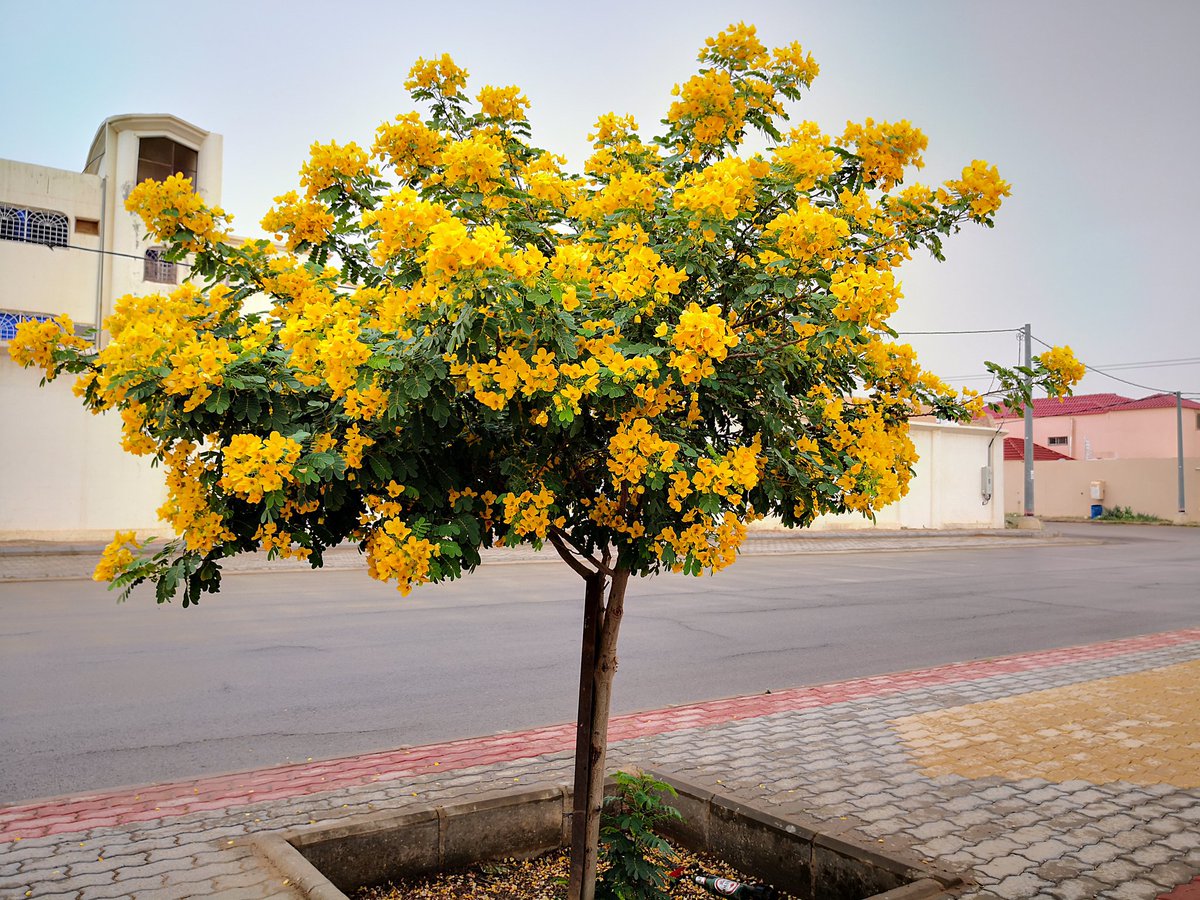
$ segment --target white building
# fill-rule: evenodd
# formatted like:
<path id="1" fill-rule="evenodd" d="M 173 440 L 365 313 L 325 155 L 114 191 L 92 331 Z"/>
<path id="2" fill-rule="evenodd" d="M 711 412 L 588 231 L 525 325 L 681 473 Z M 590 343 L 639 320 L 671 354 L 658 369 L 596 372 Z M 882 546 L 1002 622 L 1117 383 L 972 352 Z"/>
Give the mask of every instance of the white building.
<path id="1" fill-rule="evenodd" d="M 65 376 L 39 389 L 39 371 L 19 368 L 7 354 L 7 345 L 20 321 L 67 314 L 83 329 L 104 321 L 118 296 L 166 290 L 182 279 L 182 267 L 160 261 L 158 248 L 148 246 L 140 219 L 124 210 L 124 200 L 135 185 L 149 176 L 161 180 L 177 171 L 189 176 L 209 204 L 220 204 L 223 138 L 169 115 L 125 115 L 109 118 L 98 128 L 81 173 L 0 159 L 0 407 L 5 425 L 0 431 L 0 539 L 109 539 L 114 530 L 135 528 L 146 533 L 166 533 L 154 513 L 165 497 L 161 472 L 150 467 L 148 459 L 130 456 L 121 450 L 117 415 L 92 416 L 71 393 L 72 376 Z"/>

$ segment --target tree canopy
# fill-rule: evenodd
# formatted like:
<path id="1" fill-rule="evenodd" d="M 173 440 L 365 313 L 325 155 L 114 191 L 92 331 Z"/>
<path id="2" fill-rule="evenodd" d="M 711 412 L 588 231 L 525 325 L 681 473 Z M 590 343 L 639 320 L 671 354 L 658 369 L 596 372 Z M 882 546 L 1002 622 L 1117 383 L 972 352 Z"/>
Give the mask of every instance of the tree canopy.
<path id="1" fill-rule="evenodd" d="M 126 203 L 173 259 L 190 262 L 192 278 L 171 293 L 122 297 L 105 323 L 108 339 L 98 350 L 76 337 L 67 318 L 24 325 L 10 350 L 17 361 L 78 375 L 74 390 L 92 411 L 118 410 L 128 452 L 152 456 L 165 467 L 169 498 L 160 512 L 177 536 L 156 550 L 123 532 L 106 551 L 96 574 L 125 591 L 145 579 L 157 583 L 160 603 L 184 588 L 184 605 L 219 587 L 221 558 L 260 549 L 321 564 L 323 550 L 348 540 L 361 543 L 372 575 L 400 588 L 454 578 L 478 565 L 483 547 L 550 542 L 576 567 L 699 574 L 733 563 L 748 522 L 768 514 L 799 527 L 825 512 L 872 512 L 904 495 L 916 460 L 906 423 L 921 413 L 962 421 L 981 411 L 981 398 L 957 393 L 924 369 L 887 323 L 902 297 L 895 270 L 917 250 L 941 258 L 944 239 L 968 223 L 989 226 L 1009 187 L 992 165 L 976 160 L 939 187 L 905 182 L 921 164 L 927 138 L 908 121 L 851 123 L 832 136 L 811 121 L 788 125 L 787 107 L 809 88 L 819 67 L 798 43 L 768 51 L 752 27 L 738 23 L 705 43 L 698 73 L 675 88 L 659 137 L 644 140 L 631 116 L 600 115 L 582 174 L 568 174 L 565 159 L 533 145 L 527 100 L 517 87 L 482 87 L 471 102 L 466 72 L 447 56 L 416 61 L 405 86 L 426 113 L 406 112 L 378 127 L 372 147 L 314 142 L 295 189 L 282 194 L 261 223 L 277 240 L 235 240 L 227 213 L 206 204 L 182 175 L 139 184 Z M 1053 392 L 1066 391 L 1082 372 L 1067 349 L 1043 355 L 1032 373 Z M 767 149 L 743 151 L 751 132 Z"/>

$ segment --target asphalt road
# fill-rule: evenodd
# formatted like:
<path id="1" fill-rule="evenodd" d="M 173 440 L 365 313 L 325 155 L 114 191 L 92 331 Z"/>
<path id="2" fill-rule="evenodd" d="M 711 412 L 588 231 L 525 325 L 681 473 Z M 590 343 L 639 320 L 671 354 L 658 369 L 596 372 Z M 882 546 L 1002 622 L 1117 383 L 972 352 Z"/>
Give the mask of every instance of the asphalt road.
<path id="1" fill-rule="evenodd" d="M 418 589 L 408 599 L 354 571 L 237 575 L 198 608 L 157 607 L 146 593 L 119 607 L 102 586 L 80 581 L 0 583 L 0 803 L 159 781 L 485 734 L 574 720 L 582 582 L 559 562 L 486 566 L 462 582 Z M 1200 625 L 1200 528 L 1079 525 L 1061 530 L 1102 539 L 1104 543 L 1066 546 L 1019 540 L 1005 549 L 749 556 L 715 578 L 662 577 L 634 582 L 630 587 L 614 701 L 621 712 Z"/>

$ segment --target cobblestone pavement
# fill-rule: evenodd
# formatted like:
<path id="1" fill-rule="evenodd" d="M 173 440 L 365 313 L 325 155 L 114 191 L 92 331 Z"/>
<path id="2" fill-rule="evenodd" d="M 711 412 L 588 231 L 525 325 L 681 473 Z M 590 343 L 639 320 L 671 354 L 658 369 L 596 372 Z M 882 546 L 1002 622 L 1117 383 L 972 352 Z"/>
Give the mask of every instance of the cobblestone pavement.
<path id="1" fill-rule="evenodd" d="M 1002 898 L 1195 898 L 1200 892 L 1200 720 L 1200 628 L 619 716 L 611 725 L 611 765 L 639 764 L 679 774 L 778 810 L 834 821 L 967 873 L 970 900 Z M 247 835 L 379 810 L 446 801 L 512 786 L 569 782 L 573 726 L 561 726 L 182 782 L 0 807 L 0 897 L 76 898 L 295 897 L 294 889 L 246 842 Z"/>
<path id="2" fill-rule="evenodd" d="M 745 554 L 830 553 L 834 552 L 939 550 L 961 548 L 1011 548 L 1015 542 L 1037 542 L 1047 545 L 1090 543 L 1095 541 L 1073 537 L 1063 538 L 1054 533 L 1010 530 L 943 530 L 815 532 L 764 529 L 751 532 L 740 551 Z M 41 580 L 90 579 L 105 543 L 0 542 L 0 582 Z M 222 561 L 223 570 L 228 573 L 307 570 L 310 566 L 302 560 L 268 560 L 265 554 L 248 554 Z M 558 559 L 553 550 L 536 551 L 528 547 L 491 549 L 482 554 L 485 565 Z M 341 546 L 325 552 L 324 569 L 366 569 L 365 559 L 356 546 Z"/>

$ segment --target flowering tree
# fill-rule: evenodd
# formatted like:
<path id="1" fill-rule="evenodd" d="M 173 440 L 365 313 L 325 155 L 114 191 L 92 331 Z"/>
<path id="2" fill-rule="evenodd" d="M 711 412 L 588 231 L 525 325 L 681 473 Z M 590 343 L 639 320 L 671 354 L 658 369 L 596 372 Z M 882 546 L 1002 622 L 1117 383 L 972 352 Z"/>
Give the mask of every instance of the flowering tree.
<path id="1" fill-rule="evenodd" d="M 161 603 L 182 590 L 184 607 L 220 586 L 222 558 L 259 549 L 321 565 L 324 549 L 349 540 L 361 544 L 372 576 L 408 590 L 474 570 L 484 547 L 549 543 L 586 582 L 591 636 L 585 640 L 572 897 L 590 896 L 616 643 L 628 578 L 668 570 L 698 575 L 732 564 L 749 522 L 768 514 L 802 527 L 824 512 L 872 512 L 904 495 L 916 457 L 906 429 L 913 415 L 967 420 L 983 406 L 924 371 L 886 323 L 902 297 L 895 269 L 917 249 L 941 256 L 943 239 L 968 222 L 989 226 L 1009 186 L 990 165 L 976 160 L 939 188 L 901 184 L 921 164 L 926 138 L 906 121 L 851 124 L 835 138 L 808 121 L 784 131 L 785 101 L 797 100 L 819 69 L 797 43 L 768 52 L 751 27 L 738 24 L 706 42 L 699 73 L 675 88 L 662 136 L 644 141 L 630 116 L 601 115 L 583 176 L 564 173 L 564 159 L 532 145 L 526 99 L 516 87 L 484 87 L 470 104 L 466 73 L 447 56 L 416 62 L 405 85 L 429 114 L 405 113 L 378 128 L 373 146 L 314 144 L 296 190 L 281 195 L 262 223 L 278 240 L 233 241 L 226 213 L 203 202 L 183 176 L 141 183 L 126 201 L 173 259 L 190 259 L 193 279 L 169 294 L 122 298 L 105 324 L 110 340 L 97 352 L 75 337 L 67 319 L 24 325 L 10 350 L 19 362 L 77 374 L 75 391 L 92 411 L 117 409 L 124 423 L 124 447 L 163 463 L 170 497 L 160 512 L 177 536 L 156 551 L 121 533 L 104 553 L 95 576 L 124 591 L 150 580 Z M 1054 350 L 1027 372 L 1002 371 L 1016 395 L 1029 391 L 1027 375 L 1058 394 L 1082 374 L 1068 350 Z M 749 132 L 765 135 L 768 151 L 738 154 Z"/>

